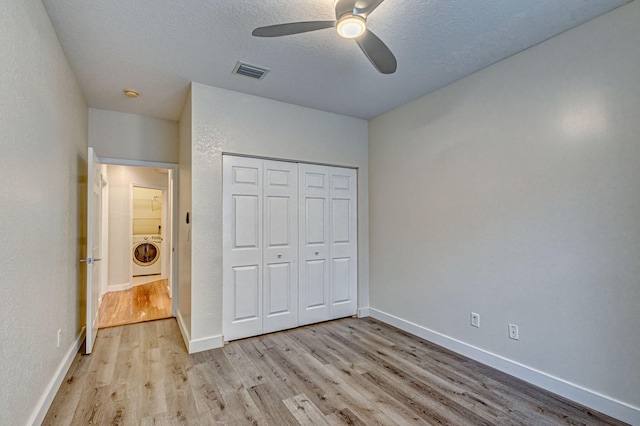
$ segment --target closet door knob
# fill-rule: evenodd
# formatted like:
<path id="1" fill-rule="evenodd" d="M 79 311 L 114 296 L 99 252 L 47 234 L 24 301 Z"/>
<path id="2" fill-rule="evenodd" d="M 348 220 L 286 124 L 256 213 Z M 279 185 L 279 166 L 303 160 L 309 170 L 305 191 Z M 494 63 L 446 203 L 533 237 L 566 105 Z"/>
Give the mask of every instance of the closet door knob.
<path id="1" fill-rule="evenodd" d="M 282 258 L 282 254 L 277 254 L 277 258 Z"/>
<path id="2" fill-rule="evenodd" d="M 316 250 L 315 255 L 319 255 L 319 251 L 317 251 Z"/>

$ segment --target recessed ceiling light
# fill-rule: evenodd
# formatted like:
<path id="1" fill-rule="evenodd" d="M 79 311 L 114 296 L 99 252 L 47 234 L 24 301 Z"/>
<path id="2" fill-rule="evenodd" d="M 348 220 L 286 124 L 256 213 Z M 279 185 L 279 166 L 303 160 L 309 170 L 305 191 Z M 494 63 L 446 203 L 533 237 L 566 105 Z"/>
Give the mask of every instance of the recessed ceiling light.
<path id="1" fill-rule="evenodd" d="M 123 89 L 123 91 L 125 94 L 127 96 L 131 98 L 136 98 L 140 95 L 139 94 L 137 91 L 130 89 Z"/>

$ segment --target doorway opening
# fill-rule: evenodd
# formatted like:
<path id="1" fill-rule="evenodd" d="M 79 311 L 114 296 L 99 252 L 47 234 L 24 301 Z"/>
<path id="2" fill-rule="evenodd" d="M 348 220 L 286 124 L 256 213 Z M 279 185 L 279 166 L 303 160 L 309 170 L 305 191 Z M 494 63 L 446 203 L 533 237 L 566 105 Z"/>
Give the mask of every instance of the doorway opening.
<path id="1" fill-rule="evenodd" d="M 174 247 L 176 238 L 175 211 L 177 207 L 176 188 L 177 165 L 101 158 L 103 175 L 106 183 L 103 193 L 102 236 L 103 265 L 99 304 L 98 328 L 103 328 L 173 317 L 177 306 L 176 264 L 177 258 Z"/>

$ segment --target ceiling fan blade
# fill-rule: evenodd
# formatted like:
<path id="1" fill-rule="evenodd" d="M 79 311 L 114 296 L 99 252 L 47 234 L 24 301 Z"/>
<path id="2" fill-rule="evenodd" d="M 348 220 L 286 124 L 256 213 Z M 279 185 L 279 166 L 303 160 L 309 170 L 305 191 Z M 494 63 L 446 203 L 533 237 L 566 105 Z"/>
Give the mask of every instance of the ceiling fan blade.
<path id="1" fill-rule="evenodd" d="M 260 27 L 253 30 L 252 35 L 258 37 L 276 37 L 296 34 L 319 30 L 333 27 L 337 24 L 335 21 L 311 21 L 307 22 L 300 22 L 280 24 L 270 26 Z"/>
<path id="2" fill-rule="evenodd" d="M 356 2 L 355 9 L 354 13 L 361 16 L 365 18 L 379 6 L 384 0 L 357 0 Z"/>
<path id="3" fill-rule="evenodd" d="M 336 19 L 338 19 L 343 15 L 348 12 L 349 12 L 353 13 L 357 0 L 338 0 L 335 5 L 335 9 Z"/>
<path id="4" fill-rule="evenodd" d="M 367 30 L 362 36 L 355 40 L 363 52 L 378 71 L 384 74 L 390 74 L 395 72 L 397 68 L 397 62 L 395 57 L 388 47 L 371 31 Z"/>

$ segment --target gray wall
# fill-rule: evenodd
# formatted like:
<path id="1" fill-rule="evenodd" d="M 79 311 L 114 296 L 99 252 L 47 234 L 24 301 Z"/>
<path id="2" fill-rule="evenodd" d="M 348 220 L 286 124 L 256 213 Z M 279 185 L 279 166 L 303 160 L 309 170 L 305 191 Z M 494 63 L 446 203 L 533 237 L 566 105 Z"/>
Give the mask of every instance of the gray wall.
<path id="1" fill-rule="evenodd" d="M 85 219 L 88 117 L 86 104 L 40 0 L 0 1 L 0 26 L 2 34 L 0 49 L 0 170 L 3 184 L 0 188 L 0 298 L 2 305 L 0 315 L 1 369 L 0 423 L 19 426 L 39 419 L 39 407 L 48 408 L 48 400 L 57 389 L 54 384 L 58 371 L 64 371 L 66 361 L 75 354 L 75 343 L 85 322 L 84 302 L 81 285 L 85 268 L 80 266 L 79 260 L 85 248 L 86 236 L 83 226 Z M 62 332 L 60 346 L 56 345 L 58 329 Z"/>
<path id="2" fill-rule="evenodd" d="M 370 293 L 372 312 L 392 315 L 451 341 L 485 351 L 614 400 L 640 408 L 640 334 L 638 330 L 640 290 L 640 5 L 637 1 L 370 121 L 369 131 L 370 215 Z M 520 341 L 508 340 L 507 323 L 519 324 Z M 470 327 L 470 311 L 481 314 L 481 329 Z"/>
<path id="3" fill-rule="evenodd" d="M 178 122 L 174 121 L 94 108 L 89 108 L 89 144 L 94 147 L 99 157 L 153 162 L 178 163 L 179 156 L 178 129 Z"/>

